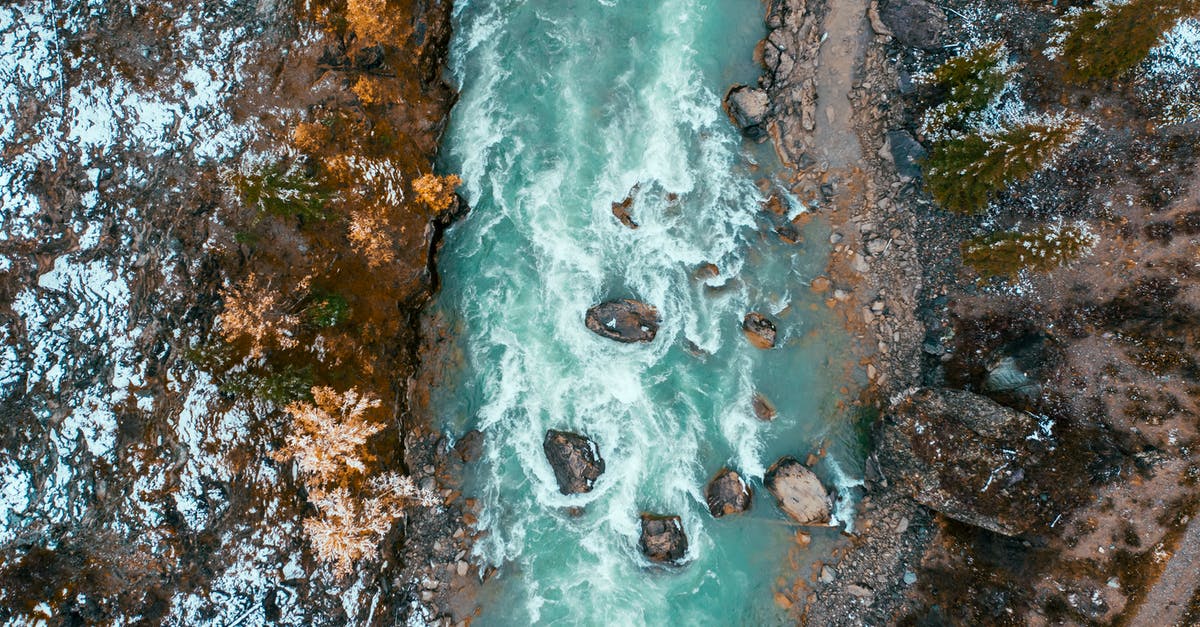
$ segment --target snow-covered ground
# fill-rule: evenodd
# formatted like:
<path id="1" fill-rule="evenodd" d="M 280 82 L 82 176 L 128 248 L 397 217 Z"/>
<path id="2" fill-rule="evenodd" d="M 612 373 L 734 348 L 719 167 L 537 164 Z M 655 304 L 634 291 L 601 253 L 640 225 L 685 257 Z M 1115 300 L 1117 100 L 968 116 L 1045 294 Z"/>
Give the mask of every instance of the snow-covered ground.
<path id="1" fill-rule="evenodd" d="M 273 465 L 236 456 L 252 445 L 247 410 L 218 411 L 218 387 L 178 354 L 197 331 L 196 323 L 176 314 L 192 305 L 184 277 L 197 264 L 182 247 L 171 216 L 194 208 L 192 175 L 239 155 L 256 130 L 255 123 L 235 120 L 234 103 L 246 86 L 242 68 L 256 52 L 254 4 L 227 2 L 192 3 L 147 15 L 173 14 L 161 41 L 147 41 L 143 51 L 152 58 L 155 45 L 170 50 L 169 62 L 155 69 L 152 84 L 126 72 L 107 53 L 105 28 L 138 22 L 156 4 L 96 1 L 69 6 L 40 0 L 0 5 L 0 319 L 0 570 L 22 557 L 22 546 L 86 542 L 85 534 L 111 531 L 123 546 L 94 549 L 157 561 L 168 575 L 188 534 L 217 533 L 223 559 L 207 564 L 216 571 L 210 585 L 179 590 L 167 610 L 177 624 L 262 622 L 263 600 L 271 591 L 282 621 L 291 617 L 284 580 L 301 579 L 302 571 L 291 556 L 298 532 L 281 521 L 257 528 L 246 522 L 225 523 L 231 483 L 278 484 Z M 251 512 L 265 521 L 281 517 L 268 500 Z M 46 597 L 40 611 L 53 617 L 69 602 Z M 27 602 L 0 587 L 0 607 Z M 25 620 L 0 611 L 0 623 L 23 624 Z"/>

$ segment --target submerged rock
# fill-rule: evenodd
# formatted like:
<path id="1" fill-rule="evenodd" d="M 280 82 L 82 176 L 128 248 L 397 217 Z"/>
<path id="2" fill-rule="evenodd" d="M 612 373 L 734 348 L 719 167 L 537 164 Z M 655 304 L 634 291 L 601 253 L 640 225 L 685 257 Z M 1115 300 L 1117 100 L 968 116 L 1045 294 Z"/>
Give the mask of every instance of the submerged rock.
<path id="1" fill-rule="evenodd" d="M 780 508 L 794 520 L 803 525 L 829 525 L 831 520 L 831 503 L 826 491 L 814 473 L 793 457 L 783 457 L 770 467 L 764 478 L 764 485 L 777 500 Z"/>
<path id="2" fill-rule="evenodd" d="M 639 541 L 639 548 L 644 555 L 653 562 L 659 563 L 676 564 L 683 558 L 687 551 L 688 541 L 682 527 L 680 516 L 668 515 L 664 516 L 646 513 L 641 513 L 641 535 Z"/>
<path id="3" fill-rule="evenodd" d="M 1045 448 L 1041 439 L 1047 437 L 1029 415 L 1004 407 L 985 397 L 966 391 L 942 389 L 919 389 L 908 394 L 895 404 L 880 427 L 877 454 L 880 470 L 888 479 L 897 483 L 918 502 L 951 518 L 1005 535 L 1015 535 L 1027 530 L 1035 523 L 1045 495 L 1054 491 L 1053 483 L 1068 481 L 1068 476 L 1050 468 L 1043 483 L 1030 475 L 1039 465 L 1036 460 Z"/>
<path id="4" fill-rule="evenodd" d="M 653 307 L 632 299 L 620 299 L 595 305 L 586 312 L 585 325 L 598 335 L 623 343 L 649 342 L 654 339 L 660 322 L 657 310 Z"/>
<path id="5" fill-rule="evenodd" d="M 761 313 L 751 312 L 746 315 L 743 321 L 742 328 L 745 335 L 753 345 L 761 349 L 769 349 L 775 346 L 777 332 L 774 323 Z"/>
<path id="6" fill-rule="evenodd" d="M 720 276 L 720 271 L 718 266 L 712 263 L 704 263 L 699 266 L 693 271 L 692 275 L 695 280 L 702 282 Z"/>
<path id="7" fill-rule="evenodd" d="M 767 133 L 764 125 L 769 111 L 770 101 L 766 91 L 738 83 L 727 91 L 723 100 L 724 109 L 731 120 L 743 133 L 747 137 L 756 141 L 766 140 Z"/>
<path id="8" fill-rule="evenodd" d="M 946 15 L 942 9 L 925 0 L 887 0 L 880 3 L 879 19 L 903 45 L 925 49 L 932 49 L 941 46 L 942 35 L 947 26 Z"/>
<path id="9" fill-rule="evenodd" d="M 596 444 L 584 436 L 568 432 L 549 430 L 546 434 L 543 445 L 545 454 L 554 472 L 561 493 L 566 495 L 590 492 L 597 478 L 604 472 L 605 463 L 599 454 Z"/>
<path id="10" fill-rule="evenodd" d="M 774 419 L 777 413 L 775 408 L 771 402 L 765 396 L 757 392 L 753 395 L 752 402 L 753 410 L 757 418 L 764 421 L 770 421 Z"/>
<path id="11" fill-rule="evenodd" d="M 709 483 L 706 489 L 706 502 L 711 515 L 718 518 L 727 515 L 742 513 L 750 508 L 752 500 L 753 491 L 737 472 L 724 467 Z"/>
<path id="12" fill-rule="evenodd" d="M 484 443 L 484 437 L 482 432 L 473 429 L 465 433 L 454 445 L 454 450 L 465 464 L 478 460 L 482 455 Z"/>

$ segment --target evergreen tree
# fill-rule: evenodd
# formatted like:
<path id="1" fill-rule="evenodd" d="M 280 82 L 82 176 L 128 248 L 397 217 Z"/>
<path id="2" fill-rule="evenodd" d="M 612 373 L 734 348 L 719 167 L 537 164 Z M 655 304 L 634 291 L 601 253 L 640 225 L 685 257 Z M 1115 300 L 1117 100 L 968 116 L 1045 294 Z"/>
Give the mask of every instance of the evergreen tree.
<path id="1" fill-rule="evenodd" d="M 309 177 L 296 166 L 277 163 L 261 167 L 248 174 L 236 173 L 231 176 L 233 186 L 244 203 L 261 211 L 281 216 L 296 216 L 304 220 L 319 220 L 327 218 L 326 203 L 329 198 L 317 181 Z"/>
<path id="2" fill-rule="evenodd" d="M 1006 64 L 1007 49 L 1002 42 L 991 42 L 968 51 L 950 59 L 935 69 L 929 78 L 929 83 L 942 93 L 943 102 L 926 113 L 923 125 L 927 133 L 935 133 L 945 130 L 962 130 L 966 125 L 968 115 L 985 110 L 1004 90 L 1017 68 Z"/>
<path id="3" fill-rule="evenodd" d="M 983 278 L 998 277 L 1016 278 L 1023 270 L 1038 272 L 1048 272 L 1085 254 L 1095 244 L 1095 238 L 1083 224 L 1063 226 L 1045 226 L 1030 232 L 1013 231 L 976 237 L 963 243 L 961 247 L 964 262 L 973 267 Z"/>
<path id="4" fill-rule="evenodd" d="M 1101 2 L 1084 9 L 1074 8 L 1061 19 L 1051 47 L 1046 53 L 1061 58 L 1064 64 L 1064 74 L 1069 81 L 1080 84 L 1092 81 L 1115 79 L 1141 62 L 1159 41 L 1163 34 L 1170 30 L 1184 17 L 1200 15 L 1200 0 L 1128 0 L 1120 2 Z"/>
<path id="5" fill-rule="evenodd" d="M 1042 119 L 1019 124 L 997 131 L 982 131 L 940 141 L 934 144 L 925 164 L 926 186 L 936 202 L 945 209 L 972 214 L 986 207 L 990 194 L 1003 189 L 1011 183 L 1027 179 L 1076 140 L 1080 126 L 1076 120 Z"/>

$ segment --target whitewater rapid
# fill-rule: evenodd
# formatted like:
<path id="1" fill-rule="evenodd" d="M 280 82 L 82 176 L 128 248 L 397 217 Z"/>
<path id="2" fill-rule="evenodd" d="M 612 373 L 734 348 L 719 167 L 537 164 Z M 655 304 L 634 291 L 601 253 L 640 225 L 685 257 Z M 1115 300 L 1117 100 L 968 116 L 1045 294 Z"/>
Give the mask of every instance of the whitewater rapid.
<path id="1" fill-rule="evenodd" d="M 462 90 L 445 143 L 446 169 L 460 172 L 472 214 L 451 231 L 441 262 L 445 288 L 436 306 L 456 327 L 466 369 L 436 403 L 451 434 L 475 427 L 485 434 L 486 449 L 468 490 L 481 502 L 476 558 L 501 567 L 501 582 L 480 624 L 725 624 L 742 621 L 776 622 L 770 591 L 792 531 L 761 491 L 751 514 L 717 522 L 704 507 L 703 485 L 716 470 L 726 465 L 755 480 L 781 451 L 801 455 L 831 427 L 818 419 L 831 407 L 831 345 L 806 284 L 820 271 L 823 249 L 787 247 L 759 232 L 761 170 L 720 109 L 720 90 L 753 69 L 730 60 L 748 58 L 762 28 L 759 2 L 671 0 L 655 5 L 619 0 L 572 3 L 532 0 L 457 3 L 451 69 Z M 596 441 L 608 467 L 589 494 L 562 496 L 541 447 L 547 429 L 575 431 Z M 658 308 L 663 324 L 651 344 L 625 345 L 602 339 L 583 326 L 584 311 L 601 300 L 634 297 Z M 670 571 L 652 567 L 637 549 L 640 511 L 679 515 L 690 541 L 686 565 Z M 739 331 L 742 316 L 753 309 L 775 315 L 781 348 L 768 353 L 751 347 Z M 779 407 L 781 417 L 769 424 L 754 417 L 750 400 L 756 391 L 766 392 Z M 631 212 L 641 228 L 627 229 L 610 211 L 636 187 Z M 719 276 L 697 281 L 694 270 L 710 262 L 720 269 Z"/>

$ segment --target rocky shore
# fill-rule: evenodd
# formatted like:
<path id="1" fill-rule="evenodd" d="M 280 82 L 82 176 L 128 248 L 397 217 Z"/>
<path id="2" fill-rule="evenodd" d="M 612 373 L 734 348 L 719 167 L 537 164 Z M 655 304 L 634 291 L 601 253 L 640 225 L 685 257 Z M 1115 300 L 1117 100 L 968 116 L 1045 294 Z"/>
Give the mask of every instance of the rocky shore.
<path id="1" fill-rule="evenodd" d="M 1129 366 L 1128 349 L 1106 328 L 1135 326 L 1155 338 L 1173 324 L 1132 303 L 1174 302 L 1194 285 L 1190 273 L 1161 280 L 1158 267 L 1183 249 L 1161 250 L 1133 227 L 1158 212 L 1184 216 L 1195 201 L 1194 151 L 1169 148 L 1195 132 L 1185 127 L 1146 125 L 1119 94 L 1093 88 L 1064 92 L 1042 50 L 1055 9 L 976 1 L 937 5 L 921 0 L 850 1 L 776 0 L 766 3 L 767 36 L 756 53 L 766 72 L 755 86 L 734 86 L 726 96 L 726 111 L 750 140 L 771 139 L 781 160 L 793 173 L 791 190 L 833 224 L 833 254 L 826 275 L 812 282 L 858 340 L 857 373 L 864 386 L 856 405 L 874 433 L 859 524 L 840 561 L 798 587 L 811 593 L 786 602 L 807 624 L 984 623 L 1043 624 L 1059 620 L 1147 622 L 1147 615 L 1180 621 L 1196 586 L 1158 572 L 1194 562 L 1186 536 L 1195 506 L 1179 469 L 1192 463 L 1188 420 L 1196 415 L 1189 371 L 1169 368 L 1166 390 L 1152 368 Z M 1025 95 L 1034 106 L 1073 102 L 1074 113 L 1120 126 L 1064 158 L 1063 171 L 1036 177 L 997 199 L 992 219 L 1030 219 L 1027 197 L 1036 193 L 1076 199 L 1072 214 L 1091 220 L 1115 243 L 1101 245 L 1087 265 L 1124 268 L 1116 277 L 1077 266 L 1023 280 L 1020 288 L 976 282 L 959 259 L 959 242 L 971 236 L 980 221 L 936 208 L 922 187 L 920 162 L 926 153 L 917 118 L 933 96 L 912 78 L 952 55 L 956 43 L 1004 39 L 1028 70 Z M 1157 181 L 1136 183 L 1136 169 L 1115 167 L 1105 159 L 1114 150 L 1151 151 L 1164 157 Z M 1166 190 L 1173 200 L 1131 203 L 1115 215 L 1090 208 L 1122 186 Z M 1123 508 L 1143 481 L 1170 488 L 1141 502 L 1161 513 L 1152 522 Z M 1138 401 L 1129 390 L 1158 389 L 1157 401 Z M 1175 437 L 1164 440 L 1159 425 L 1173 425 Z M 1098 542 L 1104 529 L 1126 529 Z M 1089 392 L 1112 400 L 1087 402 Z M 981 15 L 996 16 L 989 24 L 972 19 Z M 1172 610 L 1160 606 L 1171 593 Z"/>

